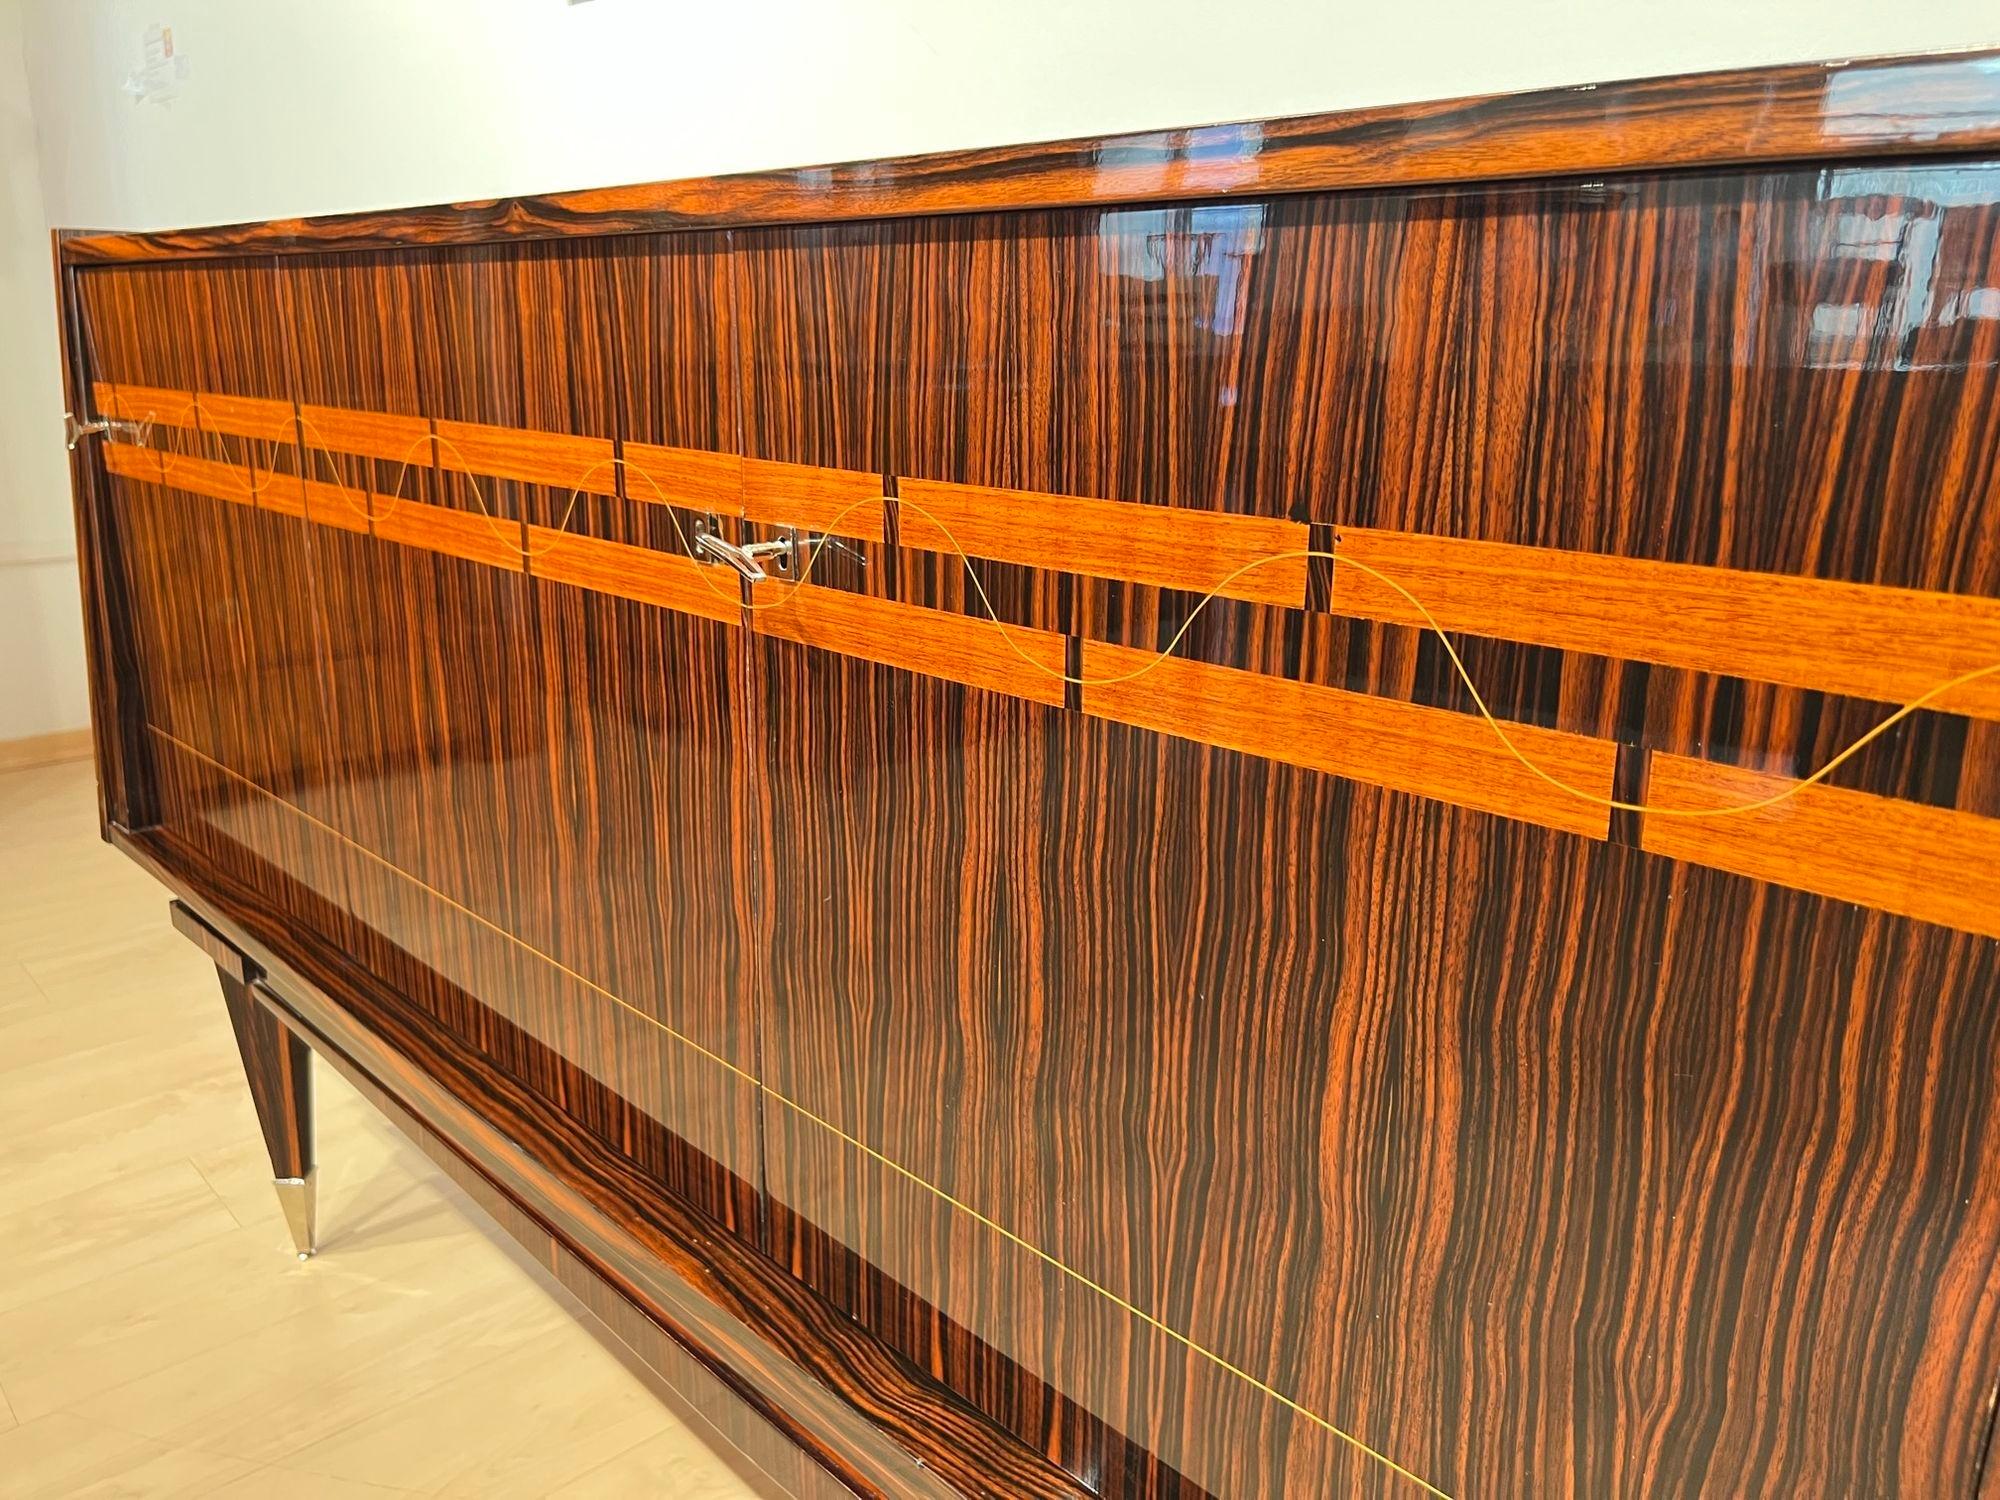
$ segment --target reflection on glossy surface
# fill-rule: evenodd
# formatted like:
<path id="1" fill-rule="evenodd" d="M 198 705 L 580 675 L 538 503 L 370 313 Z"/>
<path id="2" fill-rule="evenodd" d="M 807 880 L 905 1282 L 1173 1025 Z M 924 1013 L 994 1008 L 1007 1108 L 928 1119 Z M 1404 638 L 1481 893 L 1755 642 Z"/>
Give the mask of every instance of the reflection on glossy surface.
<path id="1" fill-rule="evenodd" d="M 1247 1375 L 1452 1493 L 1621 1492 L 1638 1463 L 1658 1490 L 1894 1485 L 1884 1448 L 1792 1449 L 1737 1404 L 1771 1377 L 1732 1333 L 1734 1297 L 1770 1310 L 1786 1349 L 1843 1339 L 1869 1242 L 1913 1247 L 1947 1202 L 1957 1148 L 1941 1150 L 1893 1202 L 1851 1200 L 1822 1161 L 1753 1143 L 1823 1136 L 1843 1091 L 1834 1055 L 1797 1053 L 1791 1016 L 1848 1016 L 1915 1046 L 1926 1010 L 1902 963 L 1933 967 L 1988 1057 L 1993 950 L 1930 929 L 1854 924 L 1832 905 L 1753 906 L 1743 883 L 1432 812 L 1404 800 L 777 647 L 765 663 L 784 711 L 770 795 L 797 853 L 778 869 L 766 1080 L 965 1207 L 959 1208 L 783 1110 L 767 1120 L 767 1171 L 786 1253 L 920 1360 L 982 1389 L 1011 1361 L 1074 1398 L 1080 1447 L 1122 1430 L 1198 1484 L 1225 1493 L 1343 1493 L 1384 1483 L 1379 1462 L 1240 1376 Z M 1992 166 L 1631 181 L 1604 195 L 1535 187 L 923 221 L 893 232 L 884 449 L 896 474 L 1989 594 L 2000 593 L 2000 556 L 1936 542 L 1993 526 L 1995 327 L 1960 313 L 1999 282 Z M 1816 763 L 1880 711 L 1657 668 L 1634 683 L 1589 661 L 1486 644 L 1475 669 L 1520 716 L 1672 750 Z M 1411 638 L 1316 616 L 1280 625 L 1246 606 L 1196 638 L 1209 660 L 1449 702 L 1456 690 Z M 1155 647 L 1185 601 L 1081 580 L 1067 597 L 1000 573 L 1009 617 Z M 1926 720 L 1852 774 L 1869 791 L 1948 801 L 1981 775 L 1958 726 Z M 1916 1342 L 1900 1372 L 1850 1370 L 1808 1401 L 1824 1431 L 1904 1405 L 1954 1354 Z M 972 610 L 944 567 L 902 554 L 902 596 Z M 1867 1093 L 1868 1138 L 1933 1103 L 1916 1083 Z M 1637 1452 L 1638 1431 L 1709 1423 L 1722 1439 Z M 1825 1237 L 1805 1263 L 1779 1251 L 1807 1220 Z M 1837 959 L 1888 944 L 1905 953 L 1894 972 Z M 1733 1075 L 1762 1081 L 1724 1115 L 1717 1090 Z M 803 412 L 840 395 L 808 381 L 785 398 Z M 1741 930 L 1756 967 L 1702 935 Z M 1917 1277 L 1944 1298 L 1950 1252 Z M 787 368 L 833 367 L 839 355 L 805 349 Z M 1941 434 L 1979 460 L 1936 463 Z M 1978 1068 L 1945 1086 L 1971 1109 Z"/>
<path id="2" fill-rule="evenodd" d="M 1826 82 L 1822 114 L 1824 135 L 1834 141 L 1918 144 L 1962 131 L 1990 131 L 2000 126 L 2000 57 L 1978 55 L 1866 62 L 1832 68 Z"/>
<path id="3" fill-rule="evenodd" d="M 1109 138 L 970 149 L 909 158 L 798 168 L 399 211 L 161 233 L 79 236 L 62 249 L 69 264 L 309 247 L 354 250 L 475 243 L 517 236 L 562 237 L 1045 207 L 1053 205 L 1394 187 L 1839 158 L 1860 148 L 1909 154 L 1990 152 L 2000 145 L 2000 68 L 1992 51 L 1831 64 L 1797 64 L 1373 107 L 1330 114 L 1139 133 Z"/>
<path id="4" fill-rule="evenodd" d="M 1451 1494 L 1965 1492 L 2000 1336 L 1966 1296 L 2000 1231 L 1994 944 L 1643 855 L 1348 783 L 414 549 L 121 483 L 116 502 L 155 728 L 169 825 L 281 901 L 288 877 L 346 914 L 336 939 L 414 998 L 456 1048 L 561 1109 L 1018 1437 L 1114 1493 L 1395 1493 L 1396 1463 Z M 108 378 L 710 449 L 896 476 L 1361 526 L 1999 596 L 2000 168 L 1959 164 L 1315 196 L 754 230 L 708 237 L 87 274 Z M 1506 712 L 1630 746 L 1788 769 L 1854 737 L 1870 704 L 1544 649 L 1477 641 L 1467 659 Z M 1196 656 L 1291 678 L 1458 705 L 1436 652 L 1401 628 L 1238 602 L 1191 638 Z M 1993 813 L 2000 745 L 1961 719 L 1925 714 L 1841 773 L 1859 790 Z M 1154 647 L 1191 607 L 1184 593 L 996 568 L 1002 612 L 1055 633 Z M 1099 171 L 1226 191 L 1274 142 L 1228 127 L 1107 147 Z M 970 608 L 954 561 L 872 544 L 826 581 L 908 602 Z M 611 495 L 578 512 L 581 531 L 674 547 L 642 501 Z M 501 515 L 547 524 L 558 496 L 522 483 L 496 488 Z M 456 482 L 424 474 L 433 503 L 470 503 Z"/>

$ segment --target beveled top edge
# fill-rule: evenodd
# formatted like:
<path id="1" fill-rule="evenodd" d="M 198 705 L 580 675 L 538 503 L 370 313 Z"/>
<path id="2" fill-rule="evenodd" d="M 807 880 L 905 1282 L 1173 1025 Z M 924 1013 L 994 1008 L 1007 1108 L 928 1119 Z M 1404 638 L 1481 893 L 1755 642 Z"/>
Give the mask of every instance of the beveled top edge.
<path id="1" fill-rule="evenodd" d="M 61 260 L 72 265 L 312 251 L 354 251 L 1114 203 L 1205 199 L 1404 185 L 1435 185 L 1761 163 L 1965 153 L 2000 145 L 2000 48 L 1960 52 L 1761 67 L 1355 109 L 1348 111 L 459 203 L 158 232 L 56 233 Z"/>

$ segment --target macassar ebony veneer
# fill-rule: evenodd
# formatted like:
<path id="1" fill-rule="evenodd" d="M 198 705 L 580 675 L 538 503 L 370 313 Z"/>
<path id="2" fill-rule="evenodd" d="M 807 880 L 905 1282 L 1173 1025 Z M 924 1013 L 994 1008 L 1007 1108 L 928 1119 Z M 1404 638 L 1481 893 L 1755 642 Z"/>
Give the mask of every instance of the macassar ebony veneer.
<path id="1" fill-rule="evenodd" d="M 438 1159 L 764 1494 L 1979 1496 L 1993 1489 L 2000 1291 L 2000 59 L 1970 55 L 1766 70 L 445 208 L 166 233 L 58 237 L 67 393 L 92 434 L 73 463 L 104 831 L 176 892 L 175 921 L 215 958 L 277 1176 L 300 1202 L 312 1178 L 307 1051 L 339 1068 Z"/>

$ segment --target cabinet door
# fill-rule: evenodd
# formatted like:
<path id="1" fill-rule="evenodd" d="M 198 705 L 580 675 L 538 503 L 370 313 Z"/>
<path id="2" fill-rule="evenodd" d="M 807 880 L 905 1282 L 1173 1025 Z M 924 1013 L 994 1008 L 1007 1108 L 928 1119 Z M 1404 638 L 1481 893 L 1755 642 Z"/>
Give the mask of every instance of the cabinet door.
<path id="1" fill-rule="evenodd" d="M 314 255 L 159 270 L 89 270 L 82 275 L 99 379 L 144 392 L 148 410 L 180 392 L 133 462 L 161 482 L 119 477 L 113 487 L 147 621 L 139 645 L 169 826 L 310 919 L 475 1054 L 568 1111 L 659 1181 L 753 1241 L 761 1235 L 753 976 L 746 965 L 762 733 L 745 715 L 748 655 L 735 582 L 712 581 L 687 555 L 684 535 L 715 499 L 625 484 L 624 445 L 733 455 L 735 427 L 727 236 L 716 234 L 366 255 Z M 681 590 L 660 608 L 661 579 Z"/>
<path id="2" fill-rule="evenodd" d="M 773 232 L 745 262 L 745 431 L 773 457 L 888 472 L 893 536 L 759 629 L 772 833 L 762 1054 L 772 1252 L 1000 1420 L 1121 1494 L 1192 1484 L 1222 1494 L 1964 1493 L 1996 1328 L 1954 1289 L 1985 1277 L 2000 1220 L 1994 1180 L 1995 943 L 1646 852 L 1606 808 L 1518 795 L 1492 743 L 1492 777 L 1446 778 L 1429 742 L 1484 730 L 1434 638 L 1330 611 L 1309 569 L 1288 597 L 1200 602 L 1221 528 L 1289 523 L 1320 546 L 1340 525 L 1986 593 L 1958 564 L 1814 546 L 1823 507 L 1867 507 L 1892 536 L 1923 488 L 1914 470 L 1844 481 L 1841 454 L 1894 452 L 1922 427 L 1902 400 L 1946 402 L 1986 451 L 1994 425 L 1889 346 L 1832 354 L 1820 329 L 1832 298 L 1868 327 L 1903 304 L 1897 279 L 1802 269 L 1885 211 L 1939 222 L 1907 242 L 1992 245 L 1990 199 L 1946 168 L 1842 186 L 1810 172 L 1633 181 L 1609 197 L 1517 188 L 909 221 L 872 230 Z M 1744 758 L 1798 776 L 1881 715 L 1880 706 L 1497 640 L 1465 639 L 1462 655 L 1493 709 L 1551 751 L 1585 755 L 1609 797 L 1619 763 L 1652 751 Z M 1925 719 L 1852 775 L 1878 797 L 1950 802 L 1959 730 Z M 1178 507 L 1190 549 L 1147 556 L 1131 540 L 1156 506 Z M 940 535 L 949 516 L 974 537 L 979 589 Z M 1117 682 L 1170 644 L 1193 666 Z M 1992 497 L 1961 483 L 1942 501 L 1968 522 Z M 1123 528 L 1048 497 L 1130 506 Z"/>

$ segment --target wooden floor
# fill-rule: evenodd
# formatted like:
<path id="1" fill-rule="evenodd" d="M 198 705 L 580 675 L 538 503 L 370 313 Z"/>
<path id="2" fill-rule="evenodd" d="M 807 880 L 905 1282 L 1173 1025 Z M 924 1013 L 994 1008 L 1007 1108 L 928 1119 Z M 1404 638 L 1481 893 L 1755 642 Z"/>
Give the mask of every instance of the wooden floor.
<path id="1" fill-rule="evenodd" d="M 292 1255 L 212 969 L 168 924 L 163 889 L 97 839 L 90 767 L 77 763 L 0 774 L 0 1495 L 361 1497 L 391 1495 L 733 1497 L 751 1493 L 482 1231 L 458 1191 L 333 1073 L 318 1067 L 321 1254 L 303 1265 Z"/>

